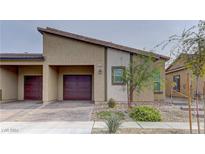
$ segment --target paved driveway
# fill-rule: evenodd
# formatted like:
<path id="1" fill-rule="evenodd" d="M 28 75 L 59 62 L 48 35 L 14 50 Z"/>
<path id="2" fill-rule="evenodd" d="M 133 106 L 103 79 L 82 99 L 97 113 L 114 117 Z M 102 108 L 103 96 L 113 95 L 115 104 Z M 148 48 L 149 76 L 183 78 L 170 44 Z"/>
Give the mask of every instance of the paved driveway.
<path id="1" fill-rule="evenodd" d="M 2 104 L 0 104 L 0 121 L 3 122 L 43 122 L 48 121 L 46 122 L 53 121 L 89 121 L 90 119 L 93 107 L 93 104 L 89 102 L 77 101 L 72 101 L 54 102 L 46 105 L 41 103 L 42 102 L 28 101 L 24 101 L 20 102 L 14 102 Z"/>

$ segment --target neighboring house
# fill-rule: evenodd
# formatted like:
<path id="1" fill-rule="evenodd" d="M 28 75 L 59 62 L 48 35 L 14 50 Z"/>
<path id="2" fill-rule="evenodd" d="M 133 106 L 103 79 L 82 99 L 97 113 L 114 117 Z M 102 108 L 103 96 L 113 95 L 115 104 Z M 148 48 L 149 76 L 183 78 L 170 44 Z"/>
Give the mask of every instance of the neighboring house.
<path id="1" fill-rule="evenodd" d="M 32 54 L 28 53 L 22 54 L 0 54 L 0 83 L 1 97 L 2 101 L 19 100 L 41 100 L 44 102 L 48 102 L 58 100 L 90 100 L 96 103 L 100 102 L 104 102 L 112 98 L 120 102 L 127 102 L 127 92 L 126 85 L 123 84 L 122 80 L 122 76 L 124 68 L 129 66 L 129 63 L 138 59 L 140 55 L 147 55 L 148 52 L 112 43 L 87 37 L 66 32 L 51 28 L 38 28 L 38 30 L 43 36 L 43 54 Z M 155 84 L 159 84 L 158 88 L 146 88 L 142 94 L 138 96 L 135 92 L 133 96 L 133 101 L 153 101 L 156 99 L 164 100 L 165 95 L 164 83 L 159 80 Z M 158 54 L 154 54 L 156 59 L 161 62 L 158 67 L 161 71 L 158 78 L 165 79 L 165 61 L 170 58 Z M 150 86 L 153 87 L 154 83 Z"/>
<path id="2" fill-rule="evenodd" d="M 183 57 L 184 56 L 179 56 L 166 70 L 166 96 L 170 97 L 171 95 L 175 97 L 185 97 L 187 94 L 187 74 L 191 75 L 190 76 L 191 92 L 194 97 L 196 93 L 196 82 L 195 77 L 190 70 L 185 67 L 185 61 Z M 203 78 L 199 78 L 199 94 L 202 95 L 205 87 L 205 75 Z"/>

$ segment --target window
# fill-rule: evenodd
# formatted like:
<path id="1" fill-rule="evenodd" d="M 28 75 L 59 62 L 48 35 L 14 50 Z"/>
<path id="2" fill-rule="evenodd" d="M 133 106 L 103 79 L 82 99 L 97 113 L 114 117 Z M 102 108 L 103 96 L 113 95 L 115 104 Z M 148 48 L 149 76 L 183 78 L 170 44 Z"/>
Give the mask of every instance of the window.
<path id="1" fill-rule="evenodd" d="M 112 69 L 112 84 L 115 85 L 123 85 L 124 84 L 123 79 L 123 73 L 125 69 L 125 67 L 119 66 L 113 66 Z"/>
<path id="2" fill-rule="evenodd" d="M 175 85 L 173 88 L 175 90 L 179 92 L 180 92 L 180 75 L 176 75 L 174 76 L 173 77 L 173 81 Z"/>
<path id="3" fill-rule="evenodd" d="M 154 92 L 160 92 L 161 88 L 159 87 L 161 87 L 160 82 L 160 72 L 159 72 L 155 74 L 154 79 Z"/>

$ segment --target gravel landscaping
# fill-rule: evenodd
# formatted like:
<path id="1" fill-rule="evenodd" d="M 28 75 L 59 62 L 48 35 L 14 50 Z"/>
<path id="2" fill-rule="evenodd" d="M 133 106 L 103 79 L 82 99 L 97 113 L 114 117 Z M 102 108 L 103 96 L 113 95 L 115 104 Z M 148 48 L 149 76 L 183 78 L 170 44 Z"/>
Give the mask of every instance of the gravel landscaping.
<path id="1" fill-rule="evenodd" d="M 162 117 L 162 122 L 187 122 L 189 121 L 188 117 L 189 119 L 188 111 L 185 109 L 184 108 L 188 107 L 186 101 L 178 103 L 171 103 L 168 101 L 164 101 L 166 102 L 146 102 L 140 103 L 142 102 L 135 103 L 136 106 L 145 105 L 145 106 L 149 106 L 157 108 L 160 112 Z M 128 109 L 127 104 L 118 103 L 115 107 L 116 108 L 109 108 L 107 104 L 99 104 L 95 105 L 92 113 L 91 120 L 97 121 L 101 121 L 103 120 L 96 115 L 100 113 L 98 112 L 107 111 L 120 112 L 124 113 L 124 117 L 123 121 L 134 121 L 129 117 L 128 113 Z M 194 123 L 196 120 L 196 115 L 195 111 L 192 111 L 192 117 Z M 202 106 L 203 106 L 201 103 L 200 120 L 203 121 L 203 115 Z"/>
<path id="2" fill-rule="evenodd" d="M 94 105 L 93 111 L 91 116 L 91 120 L 96 121 L 101 121 L 104 119 L 100 118 L 99 113 L 108 111 L 115 112 L 119 112 L 124 114 L 123 120 L 121 121 L 132 121 L 132 120 L 128 115 L 128 108 L 126 104 L 115 104 L 117 105 L 113 108 L 109 108 L 108 105 L 103 103 L 104 104 L 98 104 Z"/>

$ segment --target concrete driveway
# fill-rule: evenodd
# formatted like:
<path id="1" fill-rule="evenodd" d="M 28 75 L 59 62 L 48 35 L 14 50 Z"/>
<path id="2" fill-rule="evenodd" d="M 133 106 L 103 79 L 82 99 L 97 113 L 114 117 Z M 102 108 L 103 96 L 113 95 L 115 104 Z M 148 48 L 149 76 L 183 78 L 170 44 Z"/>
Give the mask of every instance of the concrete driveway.
<path id="1" fill-rule="evenodd" d="M 46 105 L 41 103 L 42 102 L 30 101 L 22 101 L 20 102 L 14 102 L 2 104 L 0 104 L 0 122 L 40 122 L 61 121 L 90 121 L 91 113 L 92 113 L 93 105 L 91 102 L 77 101 L 70 101 L 54 102 Z"/>

